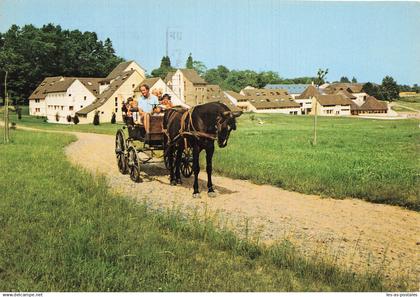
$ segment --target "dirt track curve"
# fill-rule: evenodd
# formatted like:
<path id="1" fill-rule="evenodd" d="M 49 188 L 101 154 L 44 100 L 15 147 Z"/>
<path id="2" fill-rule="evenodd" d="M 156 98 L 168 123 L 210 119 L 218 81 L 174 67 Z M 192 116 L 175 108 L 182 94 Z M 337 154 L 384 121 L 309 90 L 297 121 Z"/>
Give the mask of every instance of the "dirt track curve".
<path id="1" fill-rule="evenodd" d="M 164 208 L 177 206 L 188 212 L 189 210 L 210 211 L 218 214 L 221 220 L 230 222 L 230 226 L 241 235 L 248 225 L 252 234 L 257 234 L 261 240 L 270 243 L 287 237 L 306 253 L 322 251 L 337 258 L 339 262 L 360 270 L 385 268 L 385 273 L 388 277 L 410 275 L 411 281 L 415 282 L 419 272 L 420 213 L 393 206 L 368 203 L 362 200 L 352 199 L 339 200 L 287 191 L 276 187 L 265 185 L 257 185 L 247 181 L 215 176 L 214 181 L 218 194 L 217 198 L 209 198 L 204 191 L 199 199 L 192 199 L 192 178 L 184 179 L 183 185 L 174 187 L 169 184 L 167 172 L 162 165 L 143 165 L 142 170 L 143 183 L 134 184 L 127 175 L 120 174 L 117 168 L 114 153 L 114 136 L 82 133 L 75 133 L 79 139 L 67 147 L 65 152 L 71 161 L 96 174 L 102 174 L 106 176 L 113 191 L 150 203 L 153 207 Z M 202 171 L 200 175 L 200 188 L 205 190 L 206 173 Z"/>

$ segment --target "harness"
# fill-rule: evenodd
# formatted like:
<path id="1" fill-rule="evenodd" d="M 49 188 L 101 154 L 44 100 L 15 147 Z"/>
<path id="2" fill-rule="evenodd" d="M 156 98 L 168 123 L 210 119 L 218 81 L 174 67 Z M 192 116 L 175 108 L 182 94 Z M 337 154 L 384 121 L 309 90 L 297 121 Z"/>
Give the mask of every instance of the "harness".
<path id="1" fill-rule="evenodd" d="M 193 124 L 192 115 L 194 111 L 195 107 L 193 107 L 189 110 L 188 110 L 182 115 L 181 120 L 181 127 L 179 131 L 179 134 L 184 137 L 184 135 L 187 135 L 195 137 L 197 139 L 201 137 L 210 139 L 211 140 L 216 140 L 217 138 L 217 132 L 216 134 L 212 134 L 200 131 L 197 131 Z M 218 126 L 220 125 L 218 121 Z M 188 122 L 187 124 L 187 120 L 188 118 Z"/>

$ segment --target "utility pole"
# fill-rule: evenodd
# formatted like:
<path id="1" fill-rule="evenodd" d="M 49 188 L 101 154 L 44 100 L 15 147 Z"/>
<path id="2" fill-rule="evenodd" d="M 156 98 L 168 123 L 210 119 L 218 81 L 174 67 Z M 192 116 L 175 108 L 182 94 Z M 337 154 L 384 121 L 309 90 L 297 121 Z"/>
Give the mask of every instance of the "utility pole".
<path id="1" fill-rule="evenodd" d="M 6 145 L 9 141 L 9 121 L 8 106 L 8 102 L 7 83 L 7 79 L 8 73 L 6 70 L 5 77 L 5 81 L 4 86 L 5 84 L 5 100 L 4 109 L 5 107 L 4 114 L 4 142 Z"/>

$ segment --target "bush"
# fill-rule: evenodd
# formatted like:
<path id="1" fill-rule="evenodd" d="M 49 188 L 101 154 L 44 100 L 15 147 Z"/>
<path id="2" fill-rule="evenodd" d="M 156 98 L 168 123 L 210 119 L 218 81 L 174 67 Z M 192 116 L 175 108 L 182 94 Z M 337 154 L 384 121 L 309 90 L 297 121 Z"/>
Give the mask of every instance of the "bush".
<path id="1" fill-rule="evenodd" d="M 116 122 L 116 115 L 114 112 L 112 113 L 111 124 L 115 124 Z"/>
<path id="2" fill-rule="evenodd" d="M 56 121 L 58 122 L 59 120 L 59 113 L 57 112 L 55 116 Z"/>
<path id="3" fill-rule="evenodd" d="M 73 117 L 73 123 L 77 125 L 79 122 L 79 118 L 77 114 Z"/>
<path id="4" fill-rule="evenodd" d="M 67 121 L 70 123 L 72 120 L 72 118 L 69 114 L 67 117 Z"/>
<path id="5" fill-rule="evenodd" d="M 100 123 L 99 115 L 99 111 L 96 111 L 94 116 L 93 123 L 95 125 L 99 125 Z"/>

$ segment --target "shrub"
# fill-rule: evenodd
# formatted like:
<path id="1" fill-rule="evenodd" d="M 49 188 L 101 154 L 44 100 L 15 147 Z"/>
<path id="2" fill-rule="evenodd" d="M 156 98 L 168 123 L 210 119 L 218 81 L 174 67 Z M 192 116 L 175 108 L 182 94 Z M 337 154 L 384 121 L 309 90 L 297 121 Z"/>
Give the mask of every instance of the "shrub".
<path id="1" fill-rule="evenodd" d="M 93 123 L 95 125 L 99 125 L 100 123 L 99 115 L 99 111 L 96 111 L 94 116 Z"/>
<path id="2" fill-rule="evenodd" d="M 69 123 L 72 121 L 72 117 L 69 115 L 68 114 L 67 118 L 66 118 Z"/>
<path id="3" fill-rule="evenodd" d="M 73 123 L 77 125 L 79 122 L 79 118 L 77 114 L 73 117 Z"/>
<path id="4" fill-rule="evenodd" d="M 116 115 L 114 112 L 112 113 L 111 124 L 115 124 L 116 122 Z"/>
<path id="5" fill-rule="evenodd" d="M 59 113 L 57 112 L 55 116 L 56 121 L 58 122 L 59 120 Z"/>

